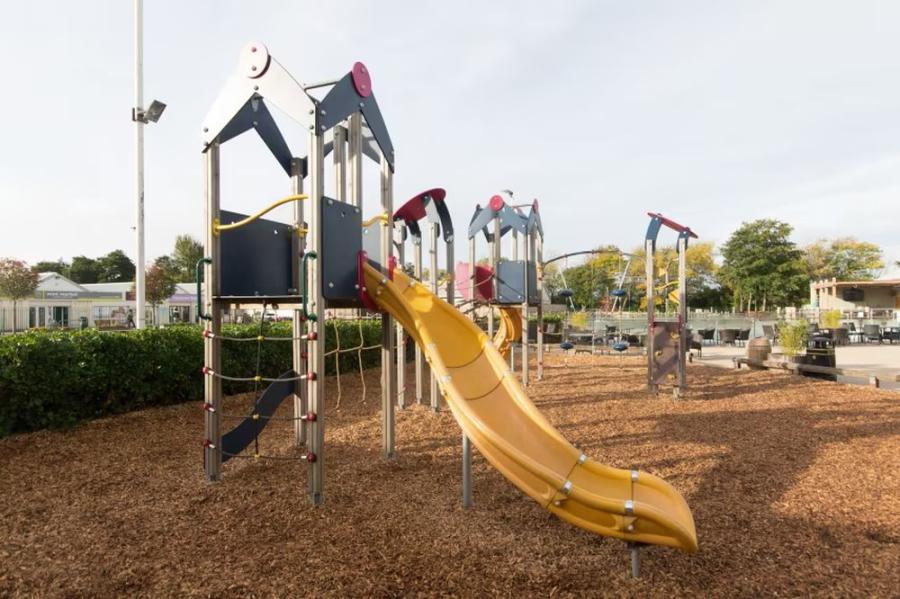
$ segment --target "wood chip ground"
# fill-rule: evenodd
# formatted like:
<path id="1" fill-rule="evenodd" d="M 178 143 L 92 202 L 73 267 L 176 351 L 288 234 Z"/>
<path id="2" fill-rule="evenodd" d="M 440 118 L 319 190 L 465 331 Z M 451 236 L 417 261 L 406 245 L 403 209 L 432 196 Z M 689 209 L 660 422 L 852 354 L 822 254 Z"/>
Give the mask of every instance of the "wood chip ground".
<path id="1" fill-rule="evenodd" d="M 460 431 L 451 415 L 416 405 L 397 413 L 397 458 L 381 458 L 379 371 L 367 372 L 367 402 L 361 401 L 359 375 L 342 376 L 342 407 L 327 411 L 326 504 L 315 509 L 306 502 L 306 463 L 282 460 L 237 460 L 226 465 L 224 483 L 205 484 L 201 470 L 202 417 L 198 402 L 94 421 L 67 432 L 42 432 L 0 440 L 0 596 L 457 596 L 900 596 L 900 394 L 806 379 L 774 372 L 738 372 L 694 365 L 689 368 L 691 388 L 682 401 L 645 393 L 643 360 L 571 356 L 566 367 L 558 354 L 549 357 L 545 379 L 528 389 L 538 406 L 566 437 L 589 455 L 614 466 L 641 469 L 660 475 L 682 492 L 693 510 L 701 550 L 695 555 L 657 547 L 644 551 L 641 579 L 629 579 L 625 544 L 583 532 L 556 519 L 514 488 L 476 454 L 473 470 L 474 507 L 467 511 L 460 506 Z M 295 456 L 288 422 L 275 422 L 260 439 L 263 453 Z M 228 399 L 228 411 L 245 410 L 249 396 Z M 327 381 L 333 399 L 335 381 Z"/>

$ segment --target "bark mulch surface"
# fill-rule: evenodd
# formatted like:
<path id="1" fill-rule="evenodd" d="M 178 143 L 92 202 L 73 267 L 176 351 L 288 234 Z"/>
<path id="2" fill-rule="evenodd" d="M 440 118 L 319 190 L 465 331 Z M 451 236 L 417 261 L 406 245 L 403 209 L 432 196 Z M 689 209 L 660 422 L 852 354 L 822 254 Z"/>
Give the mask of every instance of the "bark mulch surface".
<path id="1" fill-rule="evenodd" d="M 95 421 L 66 432 L 42 432 L 0 440 L 0 596 L 321 596 L 479 595 L 528 596 L 754 596 L 759 595 L 898 596 L 900 592 L 900 397 L 896 393 L 764 372 L 738 372 L 691 365 L 691 389 L 681 402 L 645 394 L 643 360 L 579 356 L 563 361 L 550 355 L 545 379 L 529 388 L 534 401 L 574 444 L 608 465 L 640 468 L 664 477 L 685 495 L 697 523 L 700 551 L 692 556 L 662 547 L 644 550 L 641 579 L 628 578 L 628 553 L 621 542 L 585 533 L 554 518 L 508 483 L 476 453 L 473 474 L 475 508 L 460 507 L 460 433 L 451 415 L 416 406 L 397 412 L 397 458 L 382 459 L 377 369 L 366 373 L 368 401 L 361 401 L 359 375 L 342 376 L 343 405 L 327 412 L 326 504 L 315 509 L 306 503 L 306 463 L 289 460 L 234 460 L 226 465 L 224 483 L 205 484 L 200 470 L 202 421 L 198 402 Z M 261 439 L 264 454 L 295 456 L 288 422 L 274 422 Z M 249 396 L 228 399 L 229 411 L 245 410 Z"/>

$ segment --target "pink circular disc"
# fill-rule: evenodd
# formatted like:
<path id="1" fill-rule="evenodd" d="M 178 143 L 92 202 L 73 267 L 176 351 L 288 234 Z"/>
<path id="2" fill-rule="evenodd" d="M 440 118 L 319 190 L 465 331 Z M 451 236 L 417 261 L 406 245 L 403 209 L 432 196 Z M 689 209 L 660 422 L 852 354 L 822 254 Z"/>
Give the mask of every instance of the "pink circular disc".
<path id="1" fill-rule="evenodd" d="M 351 73 L 352 81 L 355 89 L 358 94 L 363 97 L 367 97 L 372 93 L 370 73 L 363 63 L 357 61 L 353 66 Z"/>

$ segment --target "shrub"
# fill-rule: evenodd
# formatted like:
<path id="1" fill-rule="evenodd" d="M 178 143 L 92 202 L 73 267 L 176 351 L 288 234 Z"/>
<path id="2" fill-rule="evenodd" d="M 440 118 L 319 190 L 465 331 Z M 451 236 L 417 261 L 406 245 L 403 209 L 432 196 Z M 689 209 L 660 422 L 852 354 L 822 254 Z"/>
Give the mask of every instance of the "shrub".
<path id="1" fill-rule="evenodd" d="M 820 316 L 820 323 L 823 328 L 832 329 L 840 327 L 841 323 L 841 311 L 836 309 L 823 312 Z"/>
<path id="2" fill-rule="evenodd" d="M 0 337 L 0 436 L 39 429 L 70 426 L 83 420 L 145 408 L 201 400 L 203 391 L 203 343 L 200 327 L 195 324 L 122 332 L 103 332 L 92 329 L 80 331 L 32 331 Z M 284 341 L 267 342 L 258 347 L 258 343 L 222 341 L 222 372 L 231 376 L 248 377 L 255 375 L 257 356 L 261 375 L 274 378 L 291 368 L 291 343 Z M 335 348 L 338 338 L 343 349 L 359 346 L 361 337 L 365 346 L 380 344 L 381 321 L 366 319 L 361 321 L 326 321 L 325 326 L 326 351 Z M 254 338 L 260 333 L 257 325 L 224 325 L 223 334 L 231 337 Z M 263 333 L 272 336 L 291 336 L 290 322 L 263 324 Z M 340 354 L 340 370 L 345 373 L 359 368 L 357 352 Z M 252 390 L 253 383 L 223 381 L 223 391 L 228 394 Z M 363 368 L 380 365 L 380 351 L 370 350 L 362 353 Z M 335 358 L 326 357 L 326 375 L 335 373 Z"/>
<path id="3" fill-rule="evenodd" d="M 796 356 L 805 347 L 808 335 L 808 322 L 802 319 L 795 321 L 782 321 L 777 324 L 778 334 L 778 339 L 783 351 L 784 355 L 791 357 Z"/>

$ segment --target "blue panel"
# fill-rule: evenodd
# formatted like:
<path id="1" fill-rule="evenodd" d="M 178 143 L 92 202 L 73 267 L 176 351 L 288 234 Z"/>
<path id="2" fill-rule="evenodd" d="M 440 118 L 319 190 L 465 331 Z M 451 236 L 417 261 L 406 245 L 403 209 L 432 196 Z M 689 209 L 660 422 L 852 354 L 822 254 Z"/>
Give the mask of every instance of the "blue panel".
<path id="1" fill-rule="evenodd" d="M 295 380 L 280 380 L 271 383 L 266 389 L 255 404 L 251 413 L 230 431 L 222 436 L 221 444 L 222 458 L 223 463 L 247 448 L 258 436 L 269 422 L 269 420 L 286 397 L 294 392 L 295 386 Z M 291 379 L 297 376 L 294 371 L 290 370 L 280 376 L 279 379 Z M 260 419 L 253 419 L 253 414 L 258 414 Z"/>
<path id="2" fill-rule="evenodd" d="M 356 307 L 360 306 L 357 286 L 357 266 L 358 254 L 362 249 L 362 220 L 359 208 L 324 196 L 321 203 L 322 243 L 322 254 L 319 258 L 322 263 L 322 291 L 327 307 Z"/>
<path id="3" fill-rule="evenodd" d="M 296 235 L 292 226 L 280 222 L 263 219 L 258 219 L 237 229 L 220 232 L 220 267 L 221 277 L 220 296 L 268 299 L 299 297 L 299 279 L 296 272 L 294 256 L 298 250 Z M 245 219 L 246 215 L 222 210 L 219 216 L 221 224 L 233 223 Z"/>

